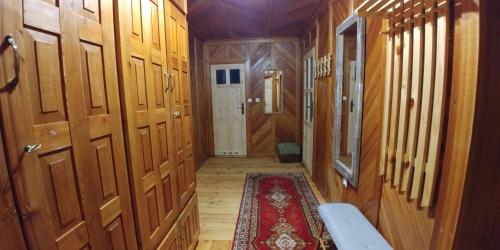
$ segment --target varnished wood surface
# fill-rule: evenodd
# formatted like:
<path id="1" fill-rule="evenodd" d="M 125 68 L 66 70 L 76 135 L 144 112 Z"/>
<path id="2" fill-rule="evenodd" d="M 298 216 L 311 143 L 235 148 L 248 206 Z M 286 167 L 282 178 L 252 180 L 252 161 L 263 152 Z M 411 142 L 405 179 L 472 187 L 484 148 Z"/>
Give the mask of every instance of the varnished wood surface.
<path id="1" fill-rule="evenodd" d="M 377 226 L 381 191 L 381 180 L 378 174 L 378 168 L 376 164 L 379 158 L 382 119 L 385 63 L 381 63 L 385 55 L 383 37 L 378 34 L 381 29 L 381 22 L 368 20 L 366 31 L 366 48 L 365 75 L 363 103 L 363 114 L 361 138 L 360 167 L 359 185 L 356 189 L 351 187 L 347 189 L 342 186 L 342 177 L 333 169 L 332 158 L 333 140 L 334 96 L 334 77 L 322 78 L 315 81 L 314 134 L 314 147 L 313 178 L 329 201 L 339 202 L 343 201 L 355 204 L 373 224 Z M 318 57 L 331 53 L 335 56 L 335 29 L 349 14 L 352 7 L 350 1 L 335 1 L 330 5 L 328 14 L 320 18 L 316 27 L 318 39 Z"/>
<path id="2" fill-rule="evenodd" d="M 122 111 L 125 117 L 124 132 L 127 144 L 128 169 L 131 176 L 131 189 L 134 195 L 133 200 L 137 234 L 140 248 L 145 249 L 152 249 L 157 247 L 175 222 L 180 211 L 177 181 L 178 177 L 174 162 L 172 112 L 169 80 L 164 74 L 167 70 L 167 56 L 166 37 L 169 37 L 165 25 L 168 19 L 170 2 L 166 1 L 153 2 L 149 1 L 133 0 L 135 1 L 119 1 L 116 9 L 119 28 L 118 39 L 120 44 L 119 59 L 119 71 L 121 82 Z"/>
<path id="3" fill-rule="evenodd" d="M 274 157 L 266 157 L 262 158 L 209 158 L 197 173 L 197 191 L 199 203 L 199 207 L 201 230 L 197 249 L 230 249 L 236 226 L 241 199 L 245 182 L 246 174 L 255 172 L 264 173 L 289 172 L 304 173 L 307 179 L 320 203 L 324 203 L 325 200 L 311 179 L 304 166 L 300 163 L 282 164 Z"/>
<path id="4" fill-rule="evenodd" d="M 500 231 L 496 230 L 500 225 L 500 183 L 499 178 L 500 174 L 498 149 L 500 148 L 500 132 L 498 128 L 500 123 L 500 109 L 491 107 L 500 107 L 500 101 L 498 94 L 500 90 L 500 82 L 498 76 L 498 66 L 500 62 L 500 53 L 498 25 L 500 25 L 500 19 L 497 13 L 500 11 L 500 3 L 496 1 L 481 1 L 479 8 L 481 19 L 480 35 L 481 47 L 479 51 L 479 72 L 477 85 L 476 108 L 472 137 L 468 170 L 468 177 L 464 186 L 463 205 L 453 247 L 457 249 L 497 249 L 500 245 Z"/>
<path id="5" fill-rule="evenodd" d="M 38 249 L 72 248 L 77 249 L 88 247 L 95 249 L 124 248 L 135 249 L 136 244 L 128 186 L 118 99 L 113 20 L 113 1 L 88 1 L 66 0 L 62 2 L 32 0 L 28 1 L 9 1 L 9 8 L 2 8 L 2 16 L 9 17 L 9 21 L 2 23 L 2 37 L 8 33 L 13 34 L 17 42 L 21 59 L 21 74 L 19 83 L 14 91 L 1 93 L 2 126 L 4 130 L 6 154 L 16 196 L 18 211 L 22 221 L 26 242 L 29 248 Z M 23 150 L 26 144 L 42 144 L 38 151 L 25 154 Z M 8 62 L 1 71 L 12 72 L 12 61 Z"/>
<path id="6" fill-rule="evenodd" d="M 269 0 L 254 0 L 250 1 L 232 0 L 189 0 L 189 20 L 195 32 L 203 38 L 209 40 L 227 38 L 252 38 L 276 36 L 297 36 L 305 27 L 313 14 L 324 0 L 291 1 Z"/>
<path id="7" fill-rule="evenodd" d="M 204 46 L 205 76 L 204 84 L 209 87 L 204 87 L 208 92 L 204 93 L 208 96 L 209 103 L 202 112 L 209 113 L 209 120 L 207 124 L 209 133 L 213 133 L 210 64 L 216 64 L 247 63 L 247 76 L 246 99 L 252 98 L 253 102 L 245 104 L 247 120 L 247 146 L 249 155 L 275 155 L 277 142 L 295 142 L 301 145 L 302 139 L 301 88 L 302 84 L 300 76 L 301 72 L 300 61 L 300 49 L 298 39 L 290 38 L 280 39 L 249 39 L 207 42 Z M 265 70 L 278 69 L 283 71 L 283 110 L 281 114 L 270 115 L 264 113 L 264 76 Z M 213 135 L 210 134 L 210 141 L 213 145 Z M 255 103 L 255 98 L 260 98 L 260 103 Z"/>
<path id="8" fill-rule="evenodd" d="M 0 136 L 0 233 L 0 249 L 11 250 L 20 250 L 27 249 L 21 228 L 20 222 L 17 214 L 18 212 L 14 200 L 11 183 L 8 174 L 4 148 L 1 139 L 1 134 Z M 0 78 L 3 79 L 3 74 Z"/>
<path id="9" fill-rule="evenodd" d="M 213 131 L 209 131 L 210 127 L 208 126 L 209 116 L 209 112 L 207 112 L 209 103 L 208 99 L 209 97 L 206 93 L 210 93 L 210 85 L 204 84 L 204 64 L 203 41 L 196 37 L 191 32 L 189 41 L 190 55 L 191 83 L 191 91 L 193 115 L 193 151 L 194 165 L 196 169 L 199 169 L 205 161 L 211 154 L 213 151 L 213 144 L 211 144 L 210 139 L 211 135 L 213 135 Z"/>

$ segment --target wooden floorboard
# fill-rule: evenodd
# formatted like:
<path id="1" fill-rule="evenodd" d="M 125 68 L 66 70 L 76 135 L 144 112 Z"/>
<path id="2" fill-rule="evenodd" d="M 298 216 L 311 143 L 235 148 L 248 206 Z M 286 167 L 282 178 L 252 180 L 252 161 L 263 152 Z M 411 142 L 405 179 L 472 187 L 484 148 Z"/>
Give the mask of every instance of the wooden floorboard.
<path id="1" fill-rule="evenodd" d="M 230 249 L 236 226 L 239 209 L 246 176 L 247 173 L 262 173 L 285 172 L 305 173 L 307 179 L 320 203 L 325 203 L 324 199 L 312 181 L 310 176 L 304 166 L 300 163 L 281 164 L 275 157 L 268 157 L 264 158 L 212 158 L 207 160 L 197 173 L 197 189 L 199 204 L 199 210 L 201 229 L 197 250 L 223 250 Z"/>

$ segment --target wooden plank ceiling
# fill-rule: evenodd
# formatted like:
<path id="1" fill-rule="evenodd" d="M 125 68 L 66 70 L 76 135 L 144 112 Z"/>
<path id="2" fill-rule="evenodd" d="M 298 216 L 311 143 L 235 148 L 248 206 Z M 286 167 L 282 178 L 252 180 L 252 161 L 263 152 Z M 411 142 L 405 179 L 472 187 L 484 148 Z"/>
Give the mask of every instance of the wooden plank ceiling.
<path id="1" fill-rule="evenodd" d="M 237 38 L 259 38 L 283 36 L 299 36 L 323 0 L 188 0 L 190 29 L 206 40 Z"/>

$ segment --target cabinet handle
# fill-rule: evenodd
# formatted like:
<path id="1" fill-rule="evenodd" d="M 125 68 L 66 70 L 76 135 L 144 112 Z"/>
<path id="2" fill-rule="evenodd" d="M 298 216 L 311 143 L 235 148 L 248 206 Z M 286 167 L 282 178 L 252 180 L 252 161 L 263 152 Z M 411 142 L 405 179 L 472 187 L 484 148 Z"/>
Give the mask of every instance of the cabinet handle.
<path id="1" fill-rule="evenodd" d="M 12 92 L 15 88 L 17 85 L 19 80 L 20 64 L 18 52 L 18 47 L 16 42 L 13 36 L 11 35 L 7 35 L 4 40 L 4 44 L 3 45 L 2 43 L 2 47 L 6 46 L 4 45 L 6 43 L 13 48 L 14 59 L 14 63 L 15 75 L 12 79 L 8 81 L 6 85 L 0 89 L 1 92 L 5 91 Z"/>
<path id="2" fill-rule="evenodd" d="M 165 78 L 167 82 L 167 86 L 166 87 L 165 92 L 169 92 L 168 91 L 170 87 L 170 76 L 168 72 L 166 70 L 164 73 L 164 78 Z"/>
<path id="3" fill-rule="evenodd" d="M 172 86 L 171 91 L 173 91 L 175 89 L 176 85 L 175 78 L 174 80 L 174 75 L 171 71 L 169 74 L 172 81 Z"/>
<path id="4" fill-rule="evenodd" d="M 42 144 L 27 144 L 29 145 L 25 145 L 24 150 L 27 153 L 32 153 L 38 150 L 42 147 Z"/>
<path id="5" fill-rule="evenodd" d="M 181 113 L 178 111 L 177 111 L 173 113 L 174 118 L 180 118 L 181 117 Z"/>

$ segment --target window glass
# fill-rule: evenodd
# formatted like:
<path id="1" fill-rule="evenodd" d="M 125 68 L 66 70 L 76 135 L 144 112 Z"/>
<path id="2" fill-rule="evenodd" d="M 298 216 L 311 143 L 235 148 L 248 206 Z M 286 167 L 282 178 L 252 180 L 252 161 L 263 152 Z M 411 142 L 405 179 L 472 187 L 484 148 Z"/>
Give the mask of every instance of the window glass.
<path id="1" fill-rule="evenodd" d="M 241 83 L 240 74 L 240 69 L 230 69 L 230 83 L 233 84 L 239 84 Z"/>
<path id="2" fill-rule="evenodd" d="M 227 83 L 226 80 L 226 70 L 216 70 L 216 82 L 219 86 L 221 84 L 225 84 Z"/>

